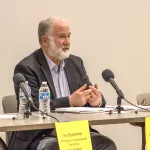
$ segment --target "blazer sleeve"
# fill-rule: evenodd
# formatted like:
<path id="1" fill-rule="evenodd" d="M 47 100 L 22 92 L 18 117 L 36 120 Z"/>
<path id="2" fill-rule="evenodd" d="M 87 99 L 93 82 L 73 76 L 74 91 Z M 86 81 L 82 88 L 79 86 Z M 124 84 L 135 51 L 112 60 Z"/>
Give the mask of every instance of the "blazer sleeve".
<path id="1" fill-rule="evenodd" d="M 39 89 L 38 81 L 34 73 L 26 66 L 22 64 L 17 64 L 19 65 L 16 65 L 14 72 L 14 74 L 19 73 L 21 73 L 25 78 L 28 82 L 29 85 L 31 89 L 31 95 L 35 106 L 38 107 L 39 107 L 38 93 Z M 15 91 L 17 100 L 18 103 L 17 108 L 19 107 L 19 88 L 18 86 L 14 84 Z"/>
<path id="2" fill-rule="evenodd" d="M 28 82 L 31 89 L 31 94 L 34 104 L 38 109 L 39 107 L 39 94 L 40 82 L 40 78 L 39 80 L 37 74 L 33 71 L 32 70 L 32 69 L 27 66 L 26 66 L 23 64 L 19 64 L 15 67 L 14 74 L 19 73 L 21 73 L 25 78 Z M 63 97 L 61 98 L 55 99 L 51 99 L 51 103 L 50 106 L 52 110 L 56 108 L 63 107 L 69 107 L 70 105 L 69 106 L 69 101 L 68 97 Z M 17 100 L 17 111 L 19 107 L 19 87 L 14 84 L 15 91 Z M 31 111 L 35 111 L 35 108 L 31 108 Z"/>

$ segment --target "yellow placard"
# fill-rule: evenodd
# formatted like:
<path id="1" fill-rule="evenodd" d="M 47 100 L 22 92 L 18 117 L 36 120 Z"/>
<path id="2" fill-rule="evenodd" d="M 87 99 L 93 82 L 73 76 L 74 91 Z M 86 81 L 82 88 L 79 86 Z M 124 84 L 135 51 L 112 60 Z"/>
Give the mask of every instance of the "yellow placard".
<path id="1" fill-rule="evenodd" d="M 145 120 L 145 128 L 146 142 L 146 150 L 150 150 L 150 117 L 146 117 Z"/>
<path id="2" fill-rule="evenodd" d="M 87 120 L 83 121 L 77 121 L 69 122 L 55 123 L 55 124 L 58 140 L 60 150 L 92 150 L 91 138 L 90 136 L 89 125 Z"/>

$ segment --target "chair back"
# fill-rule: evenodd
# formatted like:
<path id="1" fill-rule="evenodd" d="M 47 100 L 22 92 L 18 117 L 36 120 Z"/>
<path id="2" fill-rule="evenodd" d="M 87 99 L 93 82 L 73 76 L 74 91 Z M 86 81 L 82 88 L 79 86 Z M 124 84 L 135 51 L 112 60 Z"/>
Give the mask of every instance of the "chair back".
<path id="1" fill-rule="evenodd" d="M 14 95 L 6 95 L 8 96 L 4 96 L 2 100 L 2 104 L 4 113 L 16 113 L 17 111 L 17 103 L 16 96 Z M 10 139 L 11 141 L 12 132 L 8 131 L 10 132 L 6 132 L 6 143 L 9 148 Z"/>
<path id="2" fill-rule="evenodd" d="M 137 101 L 138 105 L 144 105 L 142 106 L 146 105 L 150 105 L 150 93 L 140 93 L 142 94 L 138 94 L 137 97 Z"/>
<path id="3" fill-rule="evenodd" d="M 16 96 L 14 95 L 6 95 L 8 96 L 4 96 L 2 100 L 2 104 L 4 113 L 16 113 L 17 111 L 17 103 Z"/>

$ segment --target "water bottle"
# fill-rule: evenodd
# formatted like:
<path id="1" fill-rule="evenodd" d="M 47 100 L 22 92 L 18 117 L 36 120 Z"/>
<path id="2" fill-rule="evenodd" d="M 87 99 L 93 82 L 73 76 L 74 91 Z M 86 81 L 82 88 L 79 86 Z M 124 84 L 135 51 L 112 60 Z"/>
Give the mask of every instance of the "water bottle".
<path id="1" fill-rule="evenodd" d="M 50 90 L 47 84 L 47 82 L 42 82 L 42 84 L 39 90 L 39 110 L 43 111 L 44 113 L 48 114 L 50 113 Z M 43 114 L 43 113 L 39 112 L 41 116 L 46 116 L 44 115 Z"/>
<path id="2" fill-rule="evenodd" d="M 21 88 L 19 89 L 19 116 L 24 116 L 25 110 L 26 110 L 26 103 L 27 103 L 27 99 L 26 98 L 25 95 Z M 25 81 L 25 85 L 30 96 L 31 95 L 31 88 L 29 87 L 29 85 L 28 85 L 28 81 Z M 31 109 L 29 108 L 29 109 Z M 30 111 L 30 110 L 29 111 Z"/>

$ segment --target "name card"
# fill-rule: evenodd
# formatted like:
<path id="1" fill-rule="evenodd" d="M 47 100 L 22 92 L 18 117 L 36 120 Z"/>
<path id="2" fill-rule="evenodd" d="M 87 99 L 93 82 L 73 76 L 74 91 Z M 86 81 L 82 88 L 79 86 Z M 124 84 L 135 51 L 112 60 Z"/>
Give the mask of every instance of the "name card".
<path id="1" fill-rule="evenodd" d="M 145 120 L 145 133 L 146 135 L 145 134 L 146 138 L 146 150 L 150 150 L 150 117 L 146 117 Z"/>
<path id="2" fill-rule="evenodd" d="M 55 123 L 55 124 L 58 140 L 60 150 L 92 150 L 91 137 L 90 138 L 89 124 L 87 120 L 83 121 L 77 121 L 69 122 Z"/>

